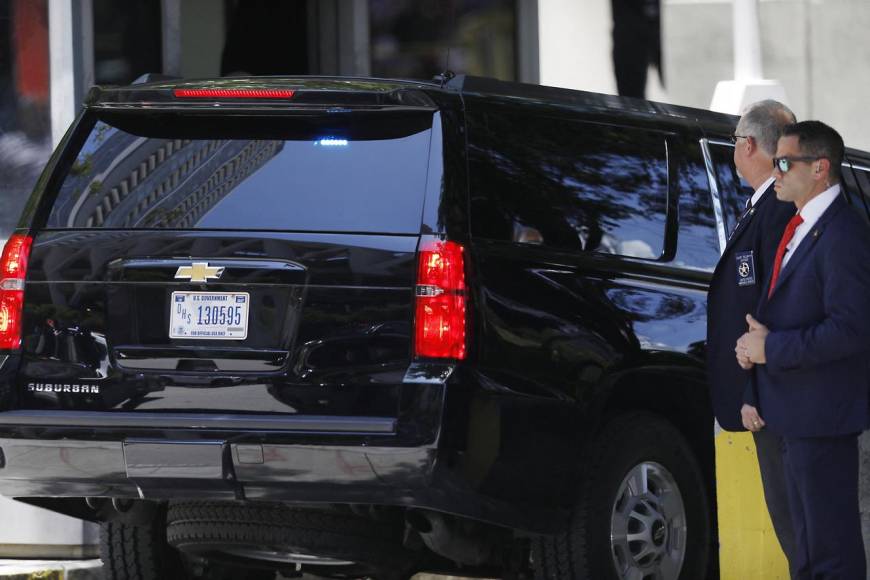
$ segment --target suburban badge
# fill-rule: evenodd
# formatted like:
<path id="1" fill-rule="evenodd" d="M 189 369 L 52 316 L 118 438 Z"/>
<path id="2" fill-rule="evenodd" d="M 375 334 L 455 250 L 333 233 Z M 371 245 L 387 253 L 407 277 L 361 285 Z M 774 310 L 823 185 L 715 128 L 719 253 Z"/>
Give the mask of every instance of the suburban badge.
<path id="1" fill-rule="evenodd" d="M 31 382 L 27 384 L 27 391 L 32 392 L 59 393 L 82 394 L 100 394 L 100 386 L 92 384 L 62 383 L 37 383 Z"/>

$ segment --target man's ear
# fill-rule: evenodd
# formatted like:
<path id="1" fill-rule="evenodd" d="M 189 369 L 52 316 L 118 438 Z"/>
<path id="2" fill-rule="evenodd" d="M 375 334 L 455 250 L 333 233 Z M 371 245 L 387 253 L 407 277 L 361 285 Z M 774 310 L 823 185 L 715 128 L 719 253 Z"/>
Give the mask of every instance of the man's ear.
<path id="1" fill-rule="evenodd" d="M 823 175 L 827 176 L 829 174 L 831 166 L 830 160 L 825 158 L 819 158 L 815 163 L 814 173 L 817 177 L 821 177 Z"/>
<path id="2" fill-rule="evenodd" d="M 758 143 L 753 136 L 747 136 L 744 140 L 746 143 L 747 153 L 747 157 L 753 154 L 757 151 L 758 147 Z"/>

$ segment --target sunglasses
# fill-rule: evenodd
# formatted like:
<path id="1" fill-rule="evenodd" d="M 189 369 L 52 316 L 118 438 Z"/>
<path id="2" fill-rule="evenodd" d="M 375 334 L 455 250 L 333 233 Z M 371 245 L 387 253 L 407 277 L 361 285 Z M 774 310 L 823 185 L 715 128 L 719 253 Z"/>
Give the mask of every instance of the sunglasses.
<path id="1" fill-rule="evenodd" d="M 786 156 L 782 157 L 776 157 L 772 159 L 774 170 L 778 169 L 782 173 L 787 173 L 795 162 L 809 162 L 821 159 L 821 157 L 805 156 Z"/>

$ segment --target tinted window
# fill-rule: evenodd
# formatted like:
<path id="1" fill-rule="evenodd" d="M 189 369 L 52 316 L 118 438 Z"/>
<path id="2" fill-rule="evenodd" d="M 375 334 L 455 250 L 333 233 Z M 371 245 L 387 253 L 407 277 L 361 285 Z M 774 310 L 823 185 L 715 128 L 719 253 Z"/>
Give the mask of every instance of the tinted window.
<path id="1" fill-rule="evenodd" d="M 200 126 L 211 127 L 209 135 L 187 132 L 176 123 L 168 123 L 165 133 L 155 121 L 145 135 L 129 126 L 120 127 L 101 120 L 95 124 L 61 186 L 47 225 L 51 228 L 189 228 L 418 233 L 420 226 L 431 132 L 431 115 L 423 129 L 417 123 L 403 133 L 375 137 L 337 126 L 315 138 L 310 127 L 295 134 L 292 125 L 283 131 L 262 126 L 294 122 L 246 119 L 245 125 L 222 131 L 223 119 L 199 119 Z"/>
<path id="2" fill-rule="evenodd" d="M 846 192 L 847 198 L 850 198 L 855 201 L 859 192 L 857 181 L 859 174 L 864 172 L 856 169 L 850 169 L 849 165 L 844 163 L 842 169 L 842 185 Z"/>
<path id="3" fill-rule="evenodd" d="M 850 167 L 847 162 L 842 169 L 842 180 L 846 190 L 848 200 L 864 219 L 870 222 L 870 170 L 863 169 L 866 162 L 853 160 L 853 166 Z"/>
<path id="4" fill-rule="evenodd" d="M 753 195 L 754 190 L 739 177 L 733 160 L 734 150 L 733 145 L 717 144 L 710 144 L 709 148 L 719 189 L 726 226 L 726 232 L 729 234 L 737 224 L 740 216 L 745 209 L 747 200 Z"/>
<path id="5" fill-rule="evenodd" d="M 687 268 L 712 272 L 715 268 L 720 256 L 719 243 L 715 217 L 706 169 L 701 158 L 696 158 L 680 166 L 678 187 L 679 191 L 679 226 L 678 243 L 675 264 Z"/>
<path id="6" fill-rule="evenodd" d="M 471 123 L 470 150 L 472 189 L 472 230 L 475 235 L 521 243 L 542 244 L 566 250 L 591 251 L 654 259 L 662 254 L 664 240 L 667 194 L 667 163 L 665 137 L 661 134 L 629 128 L 571 121 L 563 119 L 506 113 L 490 115 Z"/>

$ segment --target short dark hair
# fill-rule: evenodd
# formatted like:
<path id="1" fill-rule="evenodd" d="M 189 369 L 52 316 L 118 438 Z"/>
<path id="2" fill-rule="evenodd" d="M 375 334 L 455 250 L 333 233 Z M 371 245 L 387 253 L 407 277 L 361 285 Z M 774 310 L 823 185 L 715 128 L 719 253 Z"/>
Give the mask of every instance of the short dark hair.
<path id="1" fill-rule="evenodd" d="M 831 162 L 830 175 L 839 181 L 841 174 L 841 167 L 844 156 L 844 142 L 840 134 L 831 127 L 819 121 L 812 120 L 795 123 L 785 127 L 781 137 L 796 136 L 802 153 L 808 156 L 816 156 L 820 158 L 826 158 Z"/>

